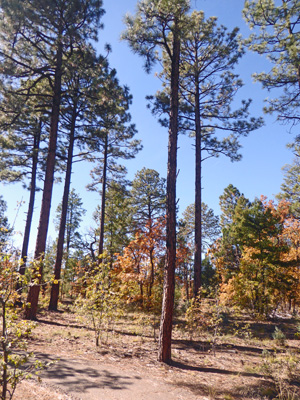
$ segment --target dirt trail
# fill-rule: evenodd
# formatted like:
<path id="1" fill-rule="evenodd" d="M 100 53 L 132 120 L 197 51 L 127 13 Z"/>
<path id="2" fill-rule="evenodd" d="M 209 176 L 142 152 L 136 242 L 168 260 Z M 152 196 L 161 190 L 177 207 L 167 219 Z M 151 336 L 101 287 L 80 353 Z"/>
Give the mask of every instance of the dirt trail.
<path id="1" fill-rule="evenodd" d="M 80 400 L 184 400 L 204 400 L 209 398 L 196 396 L 186 389 L 179 388 L 157 377 L 152 377 L 150 370 L 147 376 L 141 376 L 138 370 L 129 367 L 120 363 L 100 363 L 97 361 L 61 358 L 48 369 L 42 372 L 41 376 L 43 384 L 54 389 L 63 394 L 69 395 L 69 399 Z M 45 360 L 54 360 L 47 354 L 39 354 L 38 358 Z"/>
<path id="2" fill-rule="evenodd" d="M 272 349 L 273 343 L 254 340 L 250 341 L 235 337 L 220 337 L 214 352 L 211 352 L 211 344 L 209 337 L 201 337 L 193 341 L 183 335 L 179 329 L 174 331 L 172 354 L 173 362 L 171 367 L 157 362 L 157 343 L 153 338 L 151 329 L 141 331 L 140 322 L 130 318 L 119 321 L 110 337 L 108 342 L 103 341 L 99 347 L 95 347 L 93 332 L 84 325 L 78 322 L 72 313 L 46 313 L 42 315 L 34 332 L 28 343 L 29 349 L 42 361 L 51 361 L 58 359 L 51 367 L 41 373 L 42 383 L 32 380 L 19 385 L 14 400 L 188 400 L 229 399 L 250 400 L 266 398 L 266 394 L 277 394 L 273 381 L 265 377 L 259 370 L 262 360 L 263 349 Z M 288 340 L 288 349 L 299 352 L 299 340 Z M 262 328 L 266 338 L 266 323 L 260 328 L 255 321 L 255 332 Z M 298 393 L 298 388 L 292 387 L 292 393 Z M 274 323 L 270 329 L 274 330 Z"/>

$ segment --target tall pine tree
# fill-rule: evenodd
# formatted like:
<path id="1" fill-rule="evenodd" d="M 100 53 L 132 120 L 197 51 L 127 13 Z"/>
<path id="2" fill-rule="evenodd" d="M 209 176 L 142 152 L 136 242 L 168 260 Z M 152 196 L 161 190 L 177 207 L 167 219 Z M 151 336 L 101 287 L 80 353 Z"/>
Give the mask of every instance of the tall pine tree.
<path id="1" fill-rule="evenodd" d="M 9 1 L 1 0 L 1 19 L 0 34 L 1 40 L 0 51 L 1 67 L 0 71 L 6 80 L 13 81 L 15 88 L 21 87 L 18 92 L 20 96 L 30 97 L 32 89 L 41 81 L 46 81 L 51 89 L 51 105 L 48 150 L 40 216 L 34 257 L 38 266 L 34 280 L 35 284 L 30 286 L 27 301 L 30 305 L 26 310 L 25 315 L 27 319 L 36 319 L 38 300 L 43 268 L 42 260 L 45 252 L 51 204 L 57 144 L 58 128 L 62 89 L 62 77 L 66 70 L 69 60 L 73 53 L 74 49 L 78 49 L 85 45 L 88 40 L 97 38 L 97 32 L 100 25 L 99 21 L 103 13 L 102 0 L 71 0 L 67 1 L 57 0 L 40 0 L 28 1 L 15 0 Z M 20 87 L 20 79 L 28 79 L 32 82 L 30 86 Z"/>
<path id="2" fill-rule="evenodd" d="M 143 0 L 137 3 L 137 11 L 135 16 L 126 16 L 127 31 L 122 36 L 127 40 L 133 51 L 146 59 L 145 65 L 146 71 L 150 72 L 151 68 L 156 61 L 161 58 L 161 52 L 165 51 L 169 58 L 171 66 L 170 71 L 170 96 L 169 129 L 168 156 L 166 218 L 166 245 L 167 251 L 165 268 L 164 289 L 160 330 L 158 360 L 167 363 L 171 363 L 171 344 L 175 283 L 176 251 L 176 190 L 178 123 L 178 108 L 180 49 L 182 33 L 185 28 L 184 24 L 186 15 L 189 9 L 189 0 L 183 0 Z"/>

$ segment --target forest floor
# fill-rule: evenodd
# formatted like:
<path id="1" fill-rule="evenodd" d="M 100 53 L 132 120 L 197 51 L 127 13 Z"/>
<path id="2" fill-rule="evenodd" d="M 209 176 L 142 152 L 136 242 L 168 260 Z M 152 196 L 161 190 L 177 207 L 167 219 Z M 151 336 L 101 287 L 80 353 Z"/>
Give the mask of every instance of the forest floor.
<path id="1" fill-rule="evenodd" d="M 246 315 L 236 317 L 228 315 L 226 321 L 221 323 L 218 329 L 192 336 L 183 329 L 183 322 L 179 319 L 175 321 L 172 352 L 172 365 L 167 365 L 157 362 L 157 342 L 154 338 L 154 328 L 156 324 L 149 324 L 149 318 L 142 313 L 138 316 L 129 314 L 115 323 L 114 330 L 103 336 L 101 346 L 95 347 L 94 332 L 71 312 L 66 310 L 62 312 L 43 312 L 39 314 L 37 325 L 29 341 L 29 349 L 42 361 L 55 361 L 52 365 L 41 373 L 41 381 L 33 379 L 19 383 L 14 400 L 72 400 L 86 399 L 91 400 L 220 400 L 250 400 L 263 399 L 300 400 L 300 342 L 297 332 L 298 320 L 291 318 L 282 318 L 271 321 L 254 321 Z M 271 339 L 276 326 L 285 334 L 286 339 L 278 340 Z"/>

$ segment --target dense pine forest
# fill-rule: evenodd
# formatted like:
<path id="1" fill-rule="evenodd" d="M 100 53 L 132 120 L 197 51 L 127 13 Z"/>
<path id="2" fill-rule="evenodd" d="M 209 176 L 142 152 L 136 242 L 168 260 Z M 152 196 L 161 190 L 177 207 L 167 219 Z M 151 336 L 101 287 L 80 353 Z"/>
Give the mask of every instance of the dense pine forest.
<path id="1" fill-rule="evenodd" d="M 66 341 L 60 344 L 65 335 L 82 341 L 81 347 L 97 355 L 120 354 L 137 359 L 136 340 L 144 346 L 144 368 L 151 362 L 156 371 L 172 369 L 186 391 L 185 398 L 212 399 L 300 399 L 300 316 L 299 312 L 300 296 L 300 137 L 297 132 L 300 86 L 300 0 L 245 0 L 242 18 L 251 29 L 250 37 L 241 37 L 238 28 L 230 30 L 186 0 L 138 0 L 134 14 L 126 14 L 121 38 L 144 63 L 145 73 L 155 73 L 161 88 L 147 97 L 148 108 L 168 138 L 166 179 L 154 168 L 143 167 L 135 173 L 134 180 L 128 177 L 127 166 L 144 148 L 131 113 L 133 97 L 128 87 L 120 83 L 118 72 L 110 62 L 111 47 L 107 44 L 100 53 L 96 43 L 104 27 L 105 2 L 101 0 L 0 0 L 0 182 L 8 187 L 20 182 L 26 190 L 23 202 L 27 208 L 20 246 L 13 222 L 8 219 L 5 191 L 0 195 L 1 400 L 16 398 L 25 380 L 34 381 L 36 372 L 55 368 L 58 362 L 33 355 L 47 350 L 38 348 L 38 342 L 56 336 L 51 354 L 60 357 L 60 345 L 75 355 L 77 350 Z M 219 197 L 220 216 L 202 200 L 204 164 L 210 158 L 224 157 L 238 164 L 242 157 L 241 140 L 265 125 L 264 119 L 251 113 L 250 106 L 256 99 L 238 97 L 243 84 L 238 74 L 238 63 L 248 51 L 268 59 L 268 72 L 253 69 L 254 78 L 270 93 L 263 111 L 295 131 L 289 145 L 295 160 L 286 166 L 280 192 L 271 199 L 260 193 L 249 199 L 231 183 Z M 195 172 L 194 195 L 185 211 L 179 212 L 179 196 L 176 187 L 178 172 L 178 139 L 181 134 L 189 137 L 194 150 L 193 167 Z M 99 199 L 88 234 L 81 229 L 88 206 L 72 184 L 77 179 L 75 163 L 88 164 L 89 178 L 86 190 L 96 192 Z M 54 186 L 62 184 L 63 191 L 54 219 L 56 237 L 49 242 Z M 232 374 L 237 382 L 219 381 L 210 380 L 211 374 Z M 182 371 L 199 374 L 194 384 Z M 51 330 L 54 324 L 67 327 L 58 334 Z M 33 230 L 33 217 L 38 214 L 38 228 Z M 225 350 L 232 353 L 232 367 L 227 357 Z M 40 390 L 33 398 L 45 398 Z M 30 240 L 35 242 L 34 250 L 30 249 Z"/>

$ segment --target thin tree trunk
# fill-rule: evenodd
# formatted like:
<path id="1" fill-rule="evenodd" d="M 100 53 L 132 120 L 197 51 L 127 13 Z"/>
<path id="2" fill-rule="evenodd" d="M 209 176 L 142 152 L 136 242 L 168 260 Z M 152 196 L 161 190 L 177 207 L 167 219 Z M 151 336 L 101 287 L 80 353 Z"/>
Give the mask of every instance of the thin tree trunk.
<path id="1" fill-rule="evenodd" d="M 152 245 L 150 248 L 149 254 L 150 260 L 150 264 L 151 268 L 150 275 L 149 289 L 148 298 L 149 302 L 150 302 L 152 294 L 152 290 L 154 283 L 154 275 L 155 271 L 154 258 L 154 248 Z M 152 232 L 149 234 L 152 235 Z M 151 239 L 151 236 L 150 237 Z"/>
<path id="2" fill-rule="evenodd" d="M 42 126 L 42 121 L 40 117 L 38 130 L 34 136 L 32 159 L 31 179 L 30 186 L 30 195 L 27 214 L 25 227 L 22 247 L 21 258 L 21 265 L 19 271 L 21 275 L 24 275 L 26 270 L 26 265 L 28 253 L 29 240 L 33 214 L 34 208 L 35 197 L 36 189 L 36 182 L 38 159 L 38 155 L 40 143 L 41 132 Z"/>
<path id="3" fill-rule="evenodd" d="M 69 143 L 67 161 L 67 166 L 65 178 L 65 182 L 63 196 L 61 214 L 57 246 L 56 259 L 54 269 L 54 277 L 55 281 L 52 285 L 49 306 L 49 310 L 56 311 L 58 306 L 60 280 L 64 246 L 64 242 L 66 226 L 68 207 L 69 194 L 70 190 L 72 168 L 73 154 L 74 149 L 75 135 L 77 112 L 77 105 L 75 101 L 71 122 Z"/>
<path id="4" fill-rule="evenodd" d="M 102 189 L 101 209 L 100 224 L 100 236 L 99 240 L 98 261 L 98 265 L 100 265 L 102 261 L 103 250 L 104 246 L 104 236 L 105 216 L 105 212 L 106 192 L 107 170 L 108 145 L 108 133 L 106 133 L 105 138 L 104 157 L 103 168 Z"/>
<path id="5" fill-rule="evenodd" d="M 113 268 L 113 261 L 114 251 L 112 251 L 113 247 L 113 236 L 112 227 L 110 230 L 110 257 L 109 262 L 110 270 L 114 269 Z"/>
<path id="6" fill-rule="evenodd" d="M 187 266 L 184 266 L 184 272 L 183 270 L 184 278 L 184 284 L 186 291 L 186 300 L 189 301 L 189 276 L 187 268 Z"/>
<path id="7" fill-rule="evenodd" d="M 69 227 L 68 224 L 68 220 L 66 223 L 66 231 L 67 229 L 66 236 L 66 240 L 65 259 L 65 269 L 66 271 L 69 265 L 70 252 L 71 240 L 71 228 L 73 221 L 73 204 L 72 207 L 68 210 L 69 222 Z M 60 286 L 61 298 L 63 298 L 63 280 L 61 280 Z M 73 273 L 71 279 L 73 283 L 74 277 Z"/>
<path id="8" fill-rule="evenodd" d="M 1 304 L 2 306 L 2 338 L 1 343 L 2 341 L 3 362 L 1 378 L 2 380 L 2 388 L 1 399 L 6 399 L 7 392 L 8 388 L 7 386 L 8 382 L 8 353 L 7 344 L 6 339 L 7 341 L 6 312 L 6 302 L 2 300 Z"/>
<path id="9" fill-rule="evenodd" d="M 43 261 L 45 252 L 50 213 L 53 187 L 55 162 L 56 158 L 57 139 L 60 108 L 61 96 L 62 57 L 63 51 L 62 42 L 58 42 L 54 87 L 52 108 L 50 130 L 49 144 L 42 200 L 39 224 L 38 229 L 34 258 L 37 263 L 36 270 L 33 279 L 33 283 L 30 287 L 28 294 L 27 301 L 30 305 L 25 309 L 25 319 L 36 320 L 40 287 L 42 281 L 43 267 Z"/>
<path id="10" fill-rule="evenodd" d="M 158 360 L 167 363 L 171 363 L 171 351 L 172 329 L 174 301 L 175 281 L 176 253 L 176 187 L 177 165 L 177 150 L 178 128 L 178 106 L 179 74 L 180 45 L 178 20 L 175 20 L 175 25 L 173 35 L 173 51 L 171 71 L 171 89 L 170 112 L 168 155 L 167 188 L 167 197 L 166 206 L 167 210 L 166 227 L 166 259 L 164 277 L 162 311 L 160 325 Z"/>
<path id="11" fill-rule="evenodd" d="M 155 246 L 151 245 L 149 250 L 150 268 L 150 279 L 149 283 L 148 300 L 148 304 L 150 304 L 150 299 L 152 294 L 152 290 L 154 283 L 154 275 L 155 271 L 154 260 L 154 247 Z M 152 216 L 150 203 L 149 201 L 148 207 L 148 211 L 149 231 L 149 241 L 152 241 L 153 239 L 152 235 L 153 233 L 153 229 L 152 223 L 153 225 Z"/>
<path id="12" fill-rule="evenodd" d="M 201 190 L 202 192 L 201 183 L 201 167 L 202 163 L 201 156 L 201 128 L 200 113 L 199 88 L 199 84 L 198 77 L 196 77 L 196 85 L 195 89 L 196 93 L 195 100 L 195 132 L 196 136 L 195 151 L 195 242 L 194 265 L 194 295 L 195 299 L 199 294 L 199 291 L 201 287 L 201 283 L 202 261 L 201 257 L 202 249 L 202 215 L 201 211 L 202 201 Z"/>

